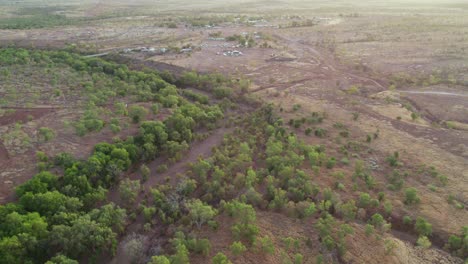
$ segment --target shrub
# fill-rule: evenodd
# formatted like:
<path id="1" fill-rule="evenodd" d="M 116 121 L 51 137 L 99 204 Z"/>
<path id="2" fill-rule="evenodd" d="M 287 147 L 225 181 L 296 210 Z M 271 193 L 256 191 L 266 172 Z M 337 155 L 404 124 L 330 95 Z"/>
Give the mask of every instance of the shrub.
<path id="1" fill-rule="evenodd" d="M 338 211 L 343 217 L 346 221 L 352 221 L 356 218 L 357 210 L 358 210 L 355 204 L 355 200 L 351 200 L 347 202 L 342 204 L 337 207 Z"/>
<path id="2" fill-rule="evenodd" d="M 393 240 L 387 239 L 384 242 L 385 253 L 386 255 L 390 255 L 393 254 L 393 250 L 397 247 L 397 245 Z"/>
<path id="3" fill-rule="evenodd" d="M 138 263 L 142 261 L 144 257 L 144 249 L 146 241 L 146 237 L 134 233 L 128 237 L 124 242 L 124 244 L 123 248 L 125 252 L 126 256 L 128 256 L 132 263 Z"/>
<path id="4" fill-rule="evenodd" d="M 411 224 L 413 220 L 412 219 L 410 216 L 404 216 L 403 218 L 403 222 L 406 226 L 407 225 Z"/>
<path id="5" fill-rule="evenodd" d="M 417 194 L 417 190 L 415 188 L 411 187 L 412 188 L 407 188 L 405 191 L 405 204 L 409 205 L 417 203 L 419 203 L 420 199 Z"/>
<path id="6" fill-rule="evenodd" d="M 151 110 L 153 114 L 158 114 L 159 112 L 160 107 L 158 103 L 155 103 L 151 105 Z"/>
<path id="7" fill-rule="evenodd" d="M 336 162 L 336 159 L 333 157 L 332 157 L 328 159 L 326 163 L 326 167 L 329 169 L 331 169 L 335 166 Z"/>
<path id="8" fill-rule="evenodd" d="M 386 159 L 389 164 L 394 167 L 399 166 L 399 154 L 398 152 L 394 152 L 393 154 L 388 157 L 386 158 L 388 159 Z"/>
<path id="9" fill-rule="evenodd" d="M 134 203 L 136 198 L 138 195 L 141 185 L 140 187 L 140 183 L 137 179 L 133 181 L 128 178 L 126 178 L 120 183 L 119 190 L 120 196 L 122 200 L 122 201 L 128 205 L 130 205 Z"/>
<path id="10" fill-rule="evenodd" d="M 317 128 L 314 133 L 316 135 L 314 136 L 321 137 L 325 137 L 327 133 L 327 130 L 321 128 Z"/>
<path id="11" fill-rule="evenodd" d="M 169 259 L 165 256 L 154 256 L 152 257 L 150 262 L 147 263 L 149 264 L 169 264 L 171 263 Z"/>
<path id="12" fill-rule="evenodd" d="M 261 238 L 260 237 L 257 241 L 256 239 L 257 246 L 261 251 L 267 254 L 273 254 L 275 250 L 274 245 L 270 237 L 266 236 Z"/>
<path id="13" fill-rule="evenodd" d="M 110 124 L 110 130 L 115 134 L 119 133 L 121 131 L 121 127 L 118 125 L 114 124 Z"/>
<path id="14" fill-rule="evenodd" d="M 344 131 L 340 131 L 339 134 L 341 137 L 348 138 L 349 136 L 349 131 L 345 130 Z"/>
<path id="15" fill-rule="evenodd" d="M 355 121 L 357 121 L 359 117 L 360 114 L 356 112 L 353 112 L 352 115 L 353 117 L 351 118 Z"/>
<path id="16" fill-rule="evenodd" d="M 232 264 L 232 263 L 227 257 L 227 256 L 220 252 L 214 256 L 212 260 L 212 264 Z"/>
<path id="17" fill-rule="evenodd" d="M 40 128 L 39 129 L 39 137 L 41 141 L 47 142 L 51 140 L 55 137 L 55 133 L 54 130 L 51 129 L 46 127 L 42 127 Z"/>
<path id="18" fill-rule="evenodd" d="M 48 161 L 48 157 L 45 153 L 41 151 L 37 151 L 36 154 L 36 159 L 41 162 L 46 162 Z"/>
<path id="19" fill-rule="evenodd" d="M 353 95 L 359 93 L 359 89 L 360 90 L 358 86 L 354 85 L 350 87 L 349 87 L 346 92 L 350 95 Z"/>
<path id="20" fill-rule="evenodd" d="M 432 225 L 425 220 L 424 218 L 420 217 L 418 217 L 415 224 L 415 229 L 419 235 L 426 236 L 430 236 L 432 233 Z"/>
<path id="21" fill-rule="evenodd" d="M 189 212 L 193 223 L 195 223 L 198 228 L 199 230 L 203 224 L 211 220 L 217 213 L 216 209 L 214 209 L 209 205 L 203 203 L 202 201 L 198 200 L 193 200 L 185 204 Z"/>
<path id="22" fill-rule="evenodd" d="M 163 173 L 167 171 L 168 169 L 167 165 L 165 164 L 161 164 L 163 165 L 159 165 L 156 169 L 156 172 L 159 173 Z"/>
<path id="23" fill-rule="evenodd" d="M 149 168 L 144 164 L 143 163 L 140 167 L 140 169 L 142 176 L 143 182 L 146 182 L 147 181 L 149 177 L 151 172 Z"/>
<path id="24" fill-rule="evenodd" d="M 384 209 L 386 214 L 389 215 L 393 212 L 392 211 L 393 207 L 391 202 L 389 201 L 385 201 L 384 204 Z"/>
<path id="25" fill-rule="evenodd" d="M 426 249 L 431 247 L 431 241 L 427 238 L 429 237 L 424 236 L 420 236 L 417 241 L 416 244 L 421 247 Z"/>
<path id="26" fill-rule="evenodd" d="M 461 248 L 463 244 L 463 239 L 455 235 L 451 235 L 448 240 L 448 241 L 447 245 L 449 249 L 453 250 L 457 250 Z"/>
<path id="27" fill-rule="evenodd" d="M 245 245 L 241 244 L 243 243 L 239 241 L 235 242 L 234 241 L 230 247 L 232 254 L 236 256 L 242 255 L 247 249 Z"/>
<path id="28" fill-rule="evenodd" d="M 371 196 L 367 193 L 361 193 L 359 199 L 359 207 L 364 208 L 368 207 L 371 203 Z"/>
<path id="29" fill-rule="evenodd" d="M 365 228 L 365 232 L 366 236 L 369 236 L 373 234 L 375 230 L 374 226 L 370 224 L 366 224 Z"/>
<path id="30" fill-rule="evenodd" d="M 233 92 L 231 88 L 223 87 L 216 87 L 218 88 L 214 88 L 213 91 L 214 96 L 218 99 L 222 99 L 228 97 L 230 97 Z"/>
<path id="31" fill-rule="evenodd" d="M 133 123 L 138 123 L 144 120 L 144 119 L 148 113 L 147 109 L 141 106 L 135 105 L 133 106 L 131 106 L 129 110 L 129 115 L 131 118 Z"/>
<path id="32" fill-rule="evenodd" d="M 296 253 L 294 256 L 294 264 L 302 264 L 303 262 L 303 255 L 299 253 Z"/>
<path id="33" fill-rule="evenodd" d="M 373 215 L 372 216 L 370 222 L 373 226 L 377 228 L 381 228 L 385 222 L 385 221 L 382 215 L 381 215 L 377 213 Z"/>

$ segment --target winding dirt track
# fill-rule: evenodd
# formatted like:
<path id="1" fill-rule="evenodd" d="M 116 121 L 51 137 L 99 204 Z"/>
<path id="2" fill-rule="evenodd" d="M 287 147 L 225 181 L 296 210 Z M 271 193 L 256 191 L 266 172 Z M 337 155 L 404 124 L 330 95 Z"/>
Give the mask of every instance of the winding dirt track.
<path id="1" fill-rule="evenodd" d="M 370 82 L 381 89 L 386 89 L 382 84 L 375 80 L 371 78 L 359 75 L 349 72 L 349 69 L 343 70 L 339 70 L 339 64 L 335 63 L 334 59 L 326 56 L 319 51 L 314 48 L 308 43 L 301 40 L 291 39 L 278 35 L 273 35 L 277 38 L 285 42 L 290 49 L 295 53 L 298 58 L 312 58 L 319 63 L 319 67 L 327 71 L 329 71 L 335 74 L 341 75 L 352 78 L 362 81 Z"/>
<path id="2" fill-rule="evenodd" d="M 461 97 L 468 97 L 468 94 L 463 94 L 447 92 L 431 91 L 398 91 L 401 93 L 414 94 L 431 95 L 452 96 Z"/>
<path id="3" fill-rule="evenodd" d="M 152 171 L 152 175 L 150 175 L 149 179 L 144 185 L 144 190 L 139 195 L 138 201 L 143 200 L 146 195 L 150 195 L 150 188 L 162 183 L 168 176 L 174 186 L 177 179 L 176 174 L 183 173 L 189 168 L 187 163 L 192 163 L 197 161 L 199 157 L 209 157 L 212 153 L 212 148 L 221 144 L 225 135 L 232 132 L 234 128 L 219 128 L 204 140 L 193 143 L 188 152 L 184 154 L 182 159 L 171 166 L 169 168 L 166 172 L 159 174 L 155 173 L 157 167 L 167 161 L 160 159 L 155 160 L 148 165 Z M 120 243 L 116 255 L 109 263 L 116 264 L 125 263 L 129 263 L 130 261 L 123 248 L 123 243 Z M 126 233 L 129 234 L 139 231 L 144 223 L 143 216 L 139 215 L 136 220 L 129 224 L 126 228 Z M 109 200 L 117 202 L 119 200 L 119 196 L 117 188 L 115 188 L 109 191 Z M 157 239 L 164 230 L 160 230 L 156 228 L 148 235 L 150 241 Z M 139 177 L 137 172 L 130 177 L 135 178 Z"/>

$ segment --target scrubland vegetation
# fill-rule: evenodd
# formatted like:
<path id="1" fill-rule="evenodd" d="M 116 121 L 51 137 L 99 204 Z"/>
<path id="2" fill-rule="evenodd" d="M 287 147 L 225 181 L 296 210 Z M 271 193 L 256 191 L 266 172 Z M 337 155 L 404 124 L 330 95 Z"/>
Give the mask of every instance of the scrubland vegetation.
<path id="1" fill-rule="evenodd" d="M 170 243 L 161 255 L 152 257 L 150 263 L 189 263 L 190 254 L 209 255 L 212 247 L 209 239 L 196 236 L 197 230 L 209 228 L 214 232 L 223 224 L 218 219 L 225 216 L 232 218 L 230 255 L 238 256 L 250 251 L 256 254 L 272 254 L 280 249 L 286 252 L 295 243 L 293 238 L 285 238 L 285 245 L 280 247 L 268 236 L 263 235 L 257 224 L 257 211 L 268 211 L 307 221 L 311 219 L 318 238 L 306 238 L 306 242 L 314 245 L 317 261 L 338 261 L 346 254 L 347 246 L 346 237 L 355 233 L 351 223 L 367 223 L 365 234 L 380 236 L 393 228 L 387 217 L 392 214 L 392 204 L 381 191 L 375 196 L 368 192 L 376 188 L 376 180 L 358 159 L 355 164 L 355 171 L 352 177 L 353 186 L 347 186 L 339 180 L 345 175 L 331 172 L 340 158 L 344 164 L 349 164 L 349 153 L 337 158 L 329 154 L 324 146 L 306 144 L 278 117 L 273 106 L 267 104 L 249 115 L 231 121 L 236 127 L 233 133 L 226 135 L 221 146 L 214 146 L 212 155 L 195 162 L 174 185 L 169 182 L 150 186 L 147 192 L 143 186 L 152 177 L 156 177 L 143 162 L 150 162 L 158 157 L 179 160 L 194 140 L 199 129 L 205 128 L 214 129 L 218 120 L 223 119 L 224 101 L 235 96 L 229 85 L 243 86 L 216 75 L 199 75 L 189 71 L 174 82 L 180 85 L 194 87 L 211 93 L 223 104 L 211 105 L 209 97 L 184 89 L 181 93 L 195 103 L 183 99 L 175 85 L 165 82 L 158 73 L 151 71 L 141 72 L 99 59 L 86 59 L 68 52 L 48 52 L 5 48 L 1 53 L 1 65 L 65 64 L 82 73 L 93 72 L 94 76 L 111 76 L 114 84 L 118 83 L 114 98 L 130 96 L 138 102 L 151 102 L 156 113 L 162 107 L 171 108 L 171 114 L 162 121 L 144 120 L 150 110 L 137 105 L 128 108 L 120 106 L 120 114 L 128 114 L 130 119 L 140 127 L 137 135 L 96 145 L 88 159 L 81 160 L 65 153 L 50 157 L 43 153 L 38 156 L 43 169 L 30 180 L 16 188 L 17 202 L 1 206 L 1 258 L 3 263 L 52 262 L 87 260 L 95 261 L 102 256 L 115 254 L 119 238 L 125 231 L 125 227 L 142 214 L 146 231 L 156 226 L 176 226 L 178 231 L 166 238 Z M 89 107 L 75 127 L 84 134 L 102 129 L 105 124 L 96 114 L 98 102 L 89 101 Z M 405 225 L 412 226 L 419 238 L 416 244 L 427 249 L 431 244 L 432 225 L 425 219 L 417 216 L 416 221 L 405 218 Z M 466 257 L 466 230 L 457 235 L 451 235 L 446 244 L 445 249 L 461 257 Z M 135 262 L 141 262 L 145 254 L 143 238 L 135 238 L 126 242 L 125 247 Z M 310 117 L 289 122 L 293 130 L 304 124 L 320 124 L 327 116 L 323 114 L 313 113 Z M 405 182 L 396 168 L 389 178 L 389 189 L 399 193 Z M 417 188 L 409 187 L 404 190 L 405 204 L 412 206 L 420 202 Z M 284 255 L 296 264 L 304 262 L 302 252 L 311 246 L 297 245 L 293 256 Z M 319 179 L 327 174 L 337 175 L 337 181 L 333 188 L 318 186 Z M 386 159 L 390 167 L 402 168 L 399 153 L 395 152 Z M 39 133 L 42 141 L 49 141 L 56 135 L 48 127 L 41 127 Z M 140 165 L 142 180 L 129 179 L 125 175 Z M 213 256 L 213 263 L 229 263 L 228 257 L 222 251 Z M 355 197 L 340 198 L 340 193 L 349 187 L 359 191 Z M 323 129 L 317 128 L 314 136 L 321 137 L 327 136 Z M 117 192 L 120 198 L 116 200 L 110 199 L 111 192 Z M 343 124 L 335 124 L 336 129 L 344 129 Z M 298 111 L 301 105 L 295 105 L 292 111 Z"/>
<path id="2" fill-rule="evenodd" d="M 35 33 L 70 32 L 86 27 L 86 32 L 42 43 L 38 41 L 0 49 L 0 174 L 3 185 L 0 194 L 0 263 L 140 263 L 163 264 L 214 263 L 426 263 L 462 263 L 468 261 L 468 227 L 466 223 L 465 167 L 466 155 L 462 114 L 443 120 L 437 114 L 463 113 L 463 66 L 456 70 L 447 65 L 431 68 L 405 50 L 407 59 L 422 62 L 401 70 L 399 56 L 377 58 L 376 50 L 392 42 L 396 30 L 417 43 L 423 39 L 435 45 L 429 35 L 440 27 L 435 24 L 426 25 L 427 13 L 400 9 L 422 19 L 412 28 L 406 24 L 416 19 L 389 9 L 358 5 L 362 10 L 347 7 L 347 3 L 291 2 L 298 10 L 289 10 L 283 4 L 266 1 L 235 2 L 227 7 L 215 4 L 196 16 L 192 12 L 208 3 L 163 2 L 157 8 L 142 2 L 116 10 L 104 5 L 88 11 L 81 6 L 28 8 L 10 7 L 0 13 L 0 29 L 10 41 L 23 31 L 41 40 Z M 402 92 L 426 92 L 440 87 L 449 89 L 448 96 L 458 96 L 450 110 L 435 112 L 424 104 L 438 104 L 406 95 Z M 451 20 L 444 25 L 453 32 L 463 21 Z M 396 66 L 387 72 L 377 67 L 380 61 Z M 243 50 L 238 57 L 222 54 L 227 49 Z M 160 53 L 141 48 L 125 49 L 143 46 L 168 49 Z M 352 53 L 361 46 L 369 45 L 365 54 Z M 442 55 L 437 49 L 427 60 L 431 62 Z M 258 7 L 271 6 L 271 12 L 258 12 Z M 3 190 L 10 189 L 13 195 L 3 197 Z M 98 34 L 96 23 L 104 23 Z M 100 54 L 88 55 L 95 48 Z M 460 44 L 465 33 L 460 30 Z M 186 54 L 179 47 L 190 49 Z"/>

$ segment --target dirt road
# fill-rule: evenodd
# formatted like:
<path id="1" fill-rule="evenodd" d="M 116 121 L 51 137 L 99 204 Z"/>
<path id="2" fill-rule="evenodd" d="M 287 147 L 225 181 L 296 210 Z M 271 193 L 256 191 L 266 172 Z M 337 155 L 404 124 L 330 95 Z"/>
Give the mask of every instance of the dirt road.
<path id="1" fill-rule="evenodd" d="M 432 95 L 450 96 L 463 97 L 468 97 L 468 94 L 453 93 L 449 92 L 431 91 L 399 91 L 400 93 L 415 94 Z"/>

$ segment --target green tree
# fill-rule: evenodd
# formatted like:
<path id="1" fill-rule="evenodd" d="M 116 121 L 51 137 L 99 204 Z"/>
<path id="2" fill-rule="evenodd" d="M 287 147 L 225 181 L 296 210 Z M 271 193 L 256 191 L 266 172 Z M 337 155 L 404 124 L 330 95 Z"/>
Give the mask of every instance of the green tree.
<path id="1" fill-rule="evenodd" d="M 120 233 L 124 231 L 125 223 L 126 225 L 127 215 L 126 210 L 121 208 L 117 206 L 113 203 L 108 203 L 110 204 L 105 205 L 98 209 L 94 209 L 89 213 L 90 219 L 98 223 L 112 228 L 115 232 Z"/>
<path id="2" fill-rule="evenodd" d="M 294 264 L 302 264 L 303 262 L 303 255 L 299 253 L 296 253 L 294 256 Z"/>
<path id="3" fill-rule="evenodd" d="M 415 224 L 415 229 L 419 235 L 426 236 L 430 236 L 432 233 L 432 225 L 425 220 L 424 218 L 420 217 L 418 217 Z"/>
<path id="4" fill-rule="evenodd" d="M 144 182 L 147 181 L 151 173 L 150 169 L 149 168 L 149 167 L 144 164 L 143 163 L 140 167 L 141 175 L 142 173 L 142 178 Z"/>
<path id="5" fill-rule="evenodd" d="M 383 216 L 377 213 L 373 215 L 372 216 L 370 222 L 373 226 L 377 228 L 381 228 L 385 223 Z"/>
<path id="6" fill-rule="evenodd" d="M 371 203 L 371 196 L 367 193 L 361 193 L 359 199 L 359 207 L 363 208 L 367 208 Z"/>
<path id="7" fill-rule="evenodd" d="M 420 236 L 417 241 L 416 244 L 421 247 L 426 249 L 431 247 L 432 243 L 431 242 L 428 238 L 429 237 L 424 236 Z"/>
<path id="8" fill-rule="evenodd" d="M 34 212 L 38 212 L 42 215 L 49 217 L 60 212 L 78 212 L 82 208 L 83 204 L 78 198 L 73 197 L 69 197 L 57 191 L 50 192 L 40 193 L 34 194 L 29 192 L 23 195 L 20 199 L 20 203 L 27 211 Z"/>
<path id="9" fill-rule="evenodd" d="M 237 241 L 235 242 L 233 242 L 230 247 L 232 253 L 236 256 L 242 255 L 247 250 L 246 246 L 241 243 L 243 242 Z"/>
<path id="10" fill-rule="evenodd" d="M 220 252 L 214 256 L 212 260 L 212 264 L 232 264 L 232 263 L 227 257 L 227 256 Z"/>
<path id="11" fill-rule="evenodd" d="M 51 140 L 55 137 L 55 133 L 54 130 L 51 129 L 46 127 L 42 127 L 40 128 L 39 129 L 39 139 L 44 142 L 47 142 Z"/>
<path id="12" fill-rule="evenodd" d="M 150 259 L 152 260 L 147 264 L 171 264 L 170 260 L 165 256 L 154 256 Z"/>
<path id="13" fill-rule="evenodd" d="M 44 264 L 79 264 L 79 262 L 75 260 L 71 259 L 64 255 L 59 254 L 59 255 L 56 256 L 52 258 Z"/>
<path id="14" fill-rule="evenodd" d="M 267 254 L 271 254 L 270 255 L 274 253 L 275 249 L 273 242 L 270 237 L 266 236 L 265 237 L 259 238 L 256 242 L 258 249 Z"/>
<path id="15" fill-rule="evenodd" d="M 356 207 L 355 202 L 354 200 L 351 200 L 347 202 L 339 205 L 338 207 L 338 211 L 343 217 L 346 221 L 353 221 L 356 217 L 357 212 L 358 208 Z"/>
<path id="16" fill-rule="evenodd" d="M 44 193 L 50 191 L 56 190 L 58 186 L 58 177 L 50 172 L 45 171 L 37 174 L 31 179 L 25 183 L 17 187 L 15 191 L 18 197 L 20 197 L 26 193 L 29 192 L 36 194 L 37 193 Z"/>
<path id="17" fill-rule="evenodd" d="M 129 206 L 134 203 L 139 192 L 141 188 L 140 181 L 138 180 L 130 180 L 129 178 L 125 178 L 120 184 L 119 188 L 119 192 L 121 200 L 128 206 Z"/>
<path id="18" fill-rule="evenodd" d="M 233 225 L 232 228 L 233 235 L 238 238 L 244 237 L 245 238 L 252 242 L 254 241 L 256 236 L 259 232 L 258 228 L 255 224 L 256 220 L 256 213 L 254 208 L 250 205 L 241 202 L 234 200 L 225 204 L 224 208 L 228 214 L 236 219 L 236 224 Z"/>
<path id="19" fill-rule="evenodd" d="M 51 233 L 49 237 L 51 246 L 52 246 L 68 256 L 75 258 L 81 257 L 85 254 L 90 257 L 101 253 L 108 252 L 113 254 L 115 251 L 117 243 L 116 234 L 108 227 L 91 220 L 90 215 L 85 215 L 73 221 L 72 221 L 70 226 L 64 225 L 59 225 L 53 226 Z"/>
<path id="20" fill-rule="evenodd" d="M 209 205 L 205 204 L 201 201 L 197 199 L 186 203 L 186 206 L 189 211 L 189 213 L 193 223 L 195 223 L 198 229 L 200 229 L 203 224 L 211 220 L 217 213 L 216 209 L 214 209 Z"/>
<path id="21" fill-rule="evenodd" d="M 463 244 L 463 242 L 462 238 L 455 235 L 451 235 L 448 240 L 448 248 L 452 250 L 457 250 L 461 248 Z"/>
<path id="22" fill-rule="evenodd" d="M 189 264 L 189 253 L 186 247 L 183 243 L 178 243 L 180 244 L 176 245 L 176 252 L 175 254 L 171 256 L 171 264 Z"/>
<path id="23" fill-rule="evenodd" d="M 147 114 L 148 114 L 148 110 L 142 106 L 134 105 L 129 108 L 129 115 L 134 123 L 139 123 L 144 120 Z"/>
<path id="24" fill-rule="evenodd" d="M 17 236 L 13 236 L 11 237 L 4 237 L 0 239 L 0 263 L 4 264 L 15 263 L 21 263 L 32 262 L 32 260 L 28 259 L 26 255 L 26 249 Z"/>
<path id="25" fill-rule="evenodd" d="M 412 204 L 419 203 L 420 199 L 418 196 L 417 191 L 415 188 L 411 187 L 412 188 L 407 188 L 405 191 L 405 204 L 411 205 Z"/>

